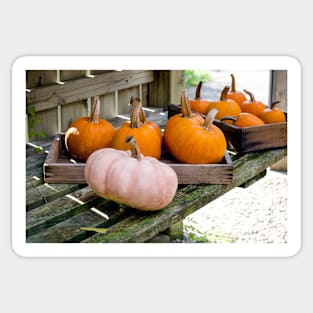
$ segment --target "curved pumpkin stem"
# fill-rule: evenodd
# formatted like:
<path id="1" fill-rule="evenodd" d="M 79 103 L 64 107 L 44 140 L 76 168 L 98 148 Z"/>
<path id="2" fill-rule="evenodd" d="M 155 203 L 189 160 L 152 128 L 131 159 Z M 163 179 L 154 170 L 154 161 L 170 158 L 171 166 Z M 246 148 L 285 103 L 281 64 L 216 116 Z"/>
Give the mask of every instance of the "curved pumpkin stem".
<path id="1" fill-rule="evenodd" d="M 224 87 L 221 93 L 220 100 L 221 101 L 226 101 L 227 99 L 227 95 L 230 89 L 230 85 L 229 87 L 228 85 Z"/>
<path id="2" fill-rule="evenodd" d="M 201 93 L 202 83 L 203 85 L 202 81 L 200 81 L 197 86 L 196 90 L 195 97 L 196 100 L 201 99 Z"/>
<path id="3" fill-rule="evenodd" d="M 141 123 L 145 124 L 146 122 L 146 116 L 142 107 L 141 100 L 139 97 L 132 96 L 130 100 L 130 104 L 132 108 L 131 109 L 130 115 L 132 116 L 133 112 L 136 108 L 138 106 L 140 106 L 140 110 L 139 117 Z"/>
<path id="4" fill-rule="evenodd" d="M 92 105 L 90 116 L 90 122 L 96 124 L 100 123 L 99 122 L 100 104 L 100 100 L 99 96 L 95 96 L 94 99 L 94 101 Z"/>
<path id="5" fill-rule="evenodd" d="M 270 109 L 273 110 L 275 108 L 276 104 L 280 103 L 280 101 L 275 101 L 271 104 Z"/>
<path id="6" fill-rule="evenodd" d="M 255 98 L 252 92 L 249 91 L 245 89 L 243 91 L 249 95 L 251 103 L 252 102 L 256 102 L 255 99 Z"/>
<path id="7" fill-rule="evenodd" d="M 131 152 L 131 157 L 136 158 L 138 160 L 139 160 L 143 157 L 141 157 L 141 153 L 138 145 L 134 137 L 132 136 L 128 136 L 125 140 L 126 143 L 129 144 Z"/>
<path id="8" fill-rule="evenodd" d="M 221 121 L 230 120 L 234 121 L 233 122 L 233 125 L 238 119 L 238 118 L 234 116 L 225 116 L 221 118 Z"/>
<path id="9" fill-rule="evenodd" d="M 218 110 L 214 108 L 210 110 L 207 115 L 204 122 L 203 127 L 204 129 L 209 130 L 210 130 L 213 122 L 218 112 Z"/>
<path id="10" fill-rule="evenodd" d="M 132 128 L 140 128 L 143 124 L 140 118 L 142 110 L 141 106 L 140 105 L 136 105 L 132 108 L 131 112 L 131 116 L 130 117 L 131 121 L 130 126 Z"/>
<path id="11" fill-rule="evenodd" d="M 231 76 L 232 81 L 231 86 L 231 90 L 232 92 L 236 92 L 236 82 L 235 77 L 232 73 Z"/>
<path id="12" fill-rule="evenodd" d="M 192 113 L 191 109 L 187 92 L 185 90 L 182 92 L 181 101 L 181 110 L 183 117 L 189 117 L 189 119 L 192 115 Z"/>

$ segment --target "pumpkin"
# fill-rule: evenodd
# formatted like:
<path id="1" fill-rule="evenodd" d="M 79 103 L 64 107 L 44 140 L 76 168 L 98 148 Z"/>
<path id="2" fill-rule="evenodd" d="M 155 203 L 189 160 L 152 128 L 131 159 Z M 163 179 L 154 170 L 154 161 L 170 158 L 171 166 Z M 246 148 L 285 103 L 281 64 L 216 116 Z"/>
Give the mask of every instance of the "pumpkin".
<path id="1" fill-rule="evenodd" d="M 241 107 L 243 112 L 246 112 L 251 113 L 257 116 L 258 116 L 263 112 L 266 107 L 264 103 L 260 101 L 256 101 L 256 100 L 252 92 L 249 91 L 244 89 L 244 92 L 248 94 L 250 98 L 250 100 L 245 100 L 247 101 L 242 102 Z"/>
<path id="2" fill-rule="evenodd" d="M 272 103 L 270 108 L 267 108 L 259 115 L 262 120 L 267 124 L 278 123 L 282 122 L 286 122 L 286 117 L 283 111 L 278 108 L 275 107 L 276 104 L 280 102 L 278 101 Z"/>
<path id="3" fill-rule="evenodd" d="M 208 104 L 209 106 L 209 101 L 204 99 L 201 99 L 201 93 L 202 81 L 200 81 L 196 88 L 195 99 L 191 99 L 189 100 L 190 106 L 193 111 L 198 112 L 202 114 L 205 114 L 207 110 Z"/>
<path id="4" fill-rule="evenodd" d="M 111 142 L 115 130 L 111 123 L 103 119 L 99 118 L 100 104 L 100 100 L 98 96 L 95 96 L 91 111 L 90 117 L 82 117 L 71 122 L 65 134 L 65 144 L 66 148 L 70 153 L 74 157 L 82 161 L 86 161 L 89 155 L 96 150 L 109 146 Z"/>
<path id="5" fill-rule="evenodd" d="M 187 94 L 183 91 L 182 100 L 182 109 L 183 113 L 171 117 L 166 124 L 164 134 L 164 140 L 166 149 L 180 162 L 184 163 L 197 164 L 218 163 L 223 159 L 226 149 L 226 140 L 224 134 L 217 126 L 213 125 L 213 121 L 217 113 L 216 109 L 211 110 L 207 115 L 205 120 L 200 116 L 191 112 Z"/>
<path id="6" fill-rule="evenodd" d="M 264 124 L 263 120 L 262 120 L 255 115 L 247 112 L 243 112 L 236 116 L 226 116 L 221 119 L 221 121 L 226 121 L 226 123 L 229 123 L 239 127 L 244 127 L 255 126 L 264 125 Z"/>
<path id="7" fill-rule="evenodd" d="M 232 81 L 231 85 L 231 88 L 229 92 L 227 94 L 227 98 L 236 101 L 239 105 L 247 99 L 244 93 L 236 89 L 236 82 L 235 77 L 232 73 L 231 76 Z"/>
<path id="8" fill-rule="evenodd" d="M 139 147 L 141 151 L 144 156 L 150 156 L 159 159 L 161 158 L 161 152 L 162 134 L 160 129 L 156 123 L 152 121 L 147 121 L 146 117 L 141 104 L 141 100 L 137 97 L 133 97 L 130 102 L 132 107 L 130 115 L 130 121 L 125 122 L 115 133 L 112 139 L 111 147 L 120 150 L 128 150 L 129 147 L 125 140 L 128 136 L 134 136 Z"/>
<path id="9" fill-rule="evenodd" d="M 172 200 L 175 195 L 178 185 L 178 180 L 176 172 L 166 164 L 161 162 L 154 158 L 150 157 L 146 157 L 142 155 L 134 137 L 132 136 L 126 138 L 126 142 L 130 147 L 130 151 L 117 150 L 112 148 L 105 148 L 94 152 L 88 159 L 85 166 L 84 173 L 86 181 L 91 189 L 100 197 L 144 211 L 152 211 L 159 210 L 167 206 Z"/>
<path id="10" fill-rule="evenodd" d="M 214 108 L 217 109 L 218 112 L 216 116 L 217 119 L 220 119 L 225 116 L 232 115 L 237 115 L 242 111 L 240 106 L 236 101 L 227 98 L 227 94 L 228 94 L 230 88 L 229 86 L 225 86 L 222 91 L 221 93 L 220 100 L 218 101 L 210 101 L 208 106 L 207 109 L 206 114 L 211 110 Z"/>

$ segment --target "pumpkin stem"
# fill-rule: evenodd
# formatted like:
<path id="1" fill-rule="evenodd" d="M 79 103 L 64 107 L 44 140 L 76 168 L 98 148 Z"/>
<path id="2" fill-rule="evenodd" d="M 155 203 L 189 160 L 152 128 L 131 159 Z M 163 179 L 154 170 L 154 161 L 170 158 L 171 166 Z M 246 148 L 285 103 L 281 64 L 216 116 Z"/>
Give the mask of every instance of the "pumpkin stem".
<path id="1" fill-rule="evenodd" d="M 142 159 L 141 158 L 141 155 L 139 147 L 134 137 L 132 136 L 128 136 L 125 140 L 126 143 L 129 144 L 131 152 L 131 157 L 136 158 L 138 160 Z"/>
<path id="2" fill-rule="evenodd" d="M 235 77 L 232 73 L 231 75 L 232 82 L 231 85 L 231 92 L 236 92 L 236 84 Z"/>
<path id="3" fill-rule="evenodd" d="M 191 109 L 187 92 L 185 90 L 182 92 L 181 99 L 181 110 L 183 117 L 189 117 L 189 119 L 192 115 Z"/>
<path id="4" fill-rule="evenodd" d="M 234 116 L 225 116 L 220 119 L 222 121 L 228 120 L 232 120 L 233 121 L 233 125 L 237 120 L 238 118 Z"/>
<path id="5" fill-rule="evenodd" d="M 206 116 L 203 126 L 204 129 L 209 130 L 210 130 L 213 122 L 218 112 L 218 110 L 214 108 L 210 110 Z"/>
<path id="6" fill-rule="evenodd" d="M 141 99 L 137 97 L 133 96 L 132 96 L 130 101 L 131 109 L 130 115 L 132 118 L 133 114 L 139 114 L 139 120 L 141 123 L 139 127 L 143 124 L 147 123 L 146 122 L 146 116 L 142 107 L 141 103 Z M 138 128 L 138 126 L 130 126 L 133 128 Z M 139 112 L 134 113 L 137 109 Z"/>
<path id="7" fill-rule="evenodd" d="M 197 86 L 196 90 L 195 97 L 196 100 L 201 98 L 201 91 L 202 85 L 202 81 L 200 81 Z"/>
<path id="8" fill-rule="evenodd" d="M 100 100 L 99 96 L 95 96 L 94 99 L 94 101 L 92 105 L 90 116 L 90 122 L 96 124 L 100 123 L 99 122 L 100 104 Z"/>
<path id="9" fill-rule="evenodd" d="M 226 101 L 227 99 L 227 95 L 229 91 L 230 87 L 230 85 L 229 87 L 228 85 L 224 87 L 221 93 L 220 100 L 221 101 Z"/>
<path id="10" fill-rule="evenodd" d="M 276 104 L 280 103 L 280 101 L 274 101 L 271 105 L 270 107 L 272 111 L 275 107 L 276 105 Z"/>
<path id="11" fill-rule="evenodd" d="M 255 99 L 255 98 L 252 92 L 249 91 L 245 89 L 243 91 L 249 95 L 250 97 L 250 101 L 252 102 L 256 102 Z"/>

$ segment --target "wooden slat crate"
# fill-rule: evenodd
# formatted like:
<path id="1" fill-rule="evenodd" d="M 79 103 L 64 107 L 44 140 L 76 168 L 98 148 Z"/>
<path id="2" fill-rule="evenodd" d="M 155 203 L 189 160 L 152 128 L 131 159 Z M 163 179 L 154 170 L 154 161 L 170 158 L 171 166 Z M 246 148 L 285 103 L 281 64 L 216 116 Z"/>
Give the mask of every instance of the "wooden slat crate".
<path id="1" fill-rule="evenodd" d="M 287 147 L 287 122 L 283 123 L 267 124 L 259 126 L 241 128 L 215 119 L 214 124 L 217 126 L 224 132 L 225 136 L 233 148 L 238 152 L 246 152 L 259 151 L 269 149 Z M 180 105 L 173 105 L 169 105 L 168 112 L 168 118 L 181 112 Z"/>
<path id="2" fill-rule="evenodd" d="M 185 164 L 179 163 L 173 159 L 165 152 L 162 156 L 161 161 L 166 163 L 174 169 L 177 174 L 179 184 L 198 184 L 202 183 L 209 184 L 228 184 L 232 182 L 233 166 L 231 159 L 227 151 L 226 152 L 224 158 L 220 164 Z M 66 150 L 64 142 L 64 134 L 58 134 L 54 139 L 46 159 L 43 166 L 44 180 L 48 183 L 86 183 L 84 176 L 84 171 L 85 163 L 78 162 L 72 158 Z"/>
<path id="3" fill-rule="evenodd" d="M 267 124 L 259 126 L 254 126 L 241 128 L 215 119 L 214 124 L 217 126 L 223 131 L 226 137 L 237 152 L 248 152 L 264 150 L 269 149 L 287 147 L 287 122 L 283 123 Z"/>

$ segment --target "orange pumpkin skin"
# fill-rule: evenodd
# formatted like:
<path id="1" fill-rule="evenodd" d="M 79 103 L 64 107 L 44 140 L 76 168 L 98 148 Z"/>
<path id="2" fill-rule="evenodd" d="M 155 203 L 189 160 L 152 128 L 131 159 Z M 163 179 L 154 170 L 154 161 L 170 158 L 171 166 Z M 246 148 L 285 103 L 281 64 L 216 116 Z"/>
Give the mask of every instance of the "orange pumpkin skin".
<path id="1" fill-rule="evenodd" d="M 131 111 L 131 121 L 126 122 L 117 130 L 113 136 L 111 146 L 112 148 L 120 150 L 129 150 L 129 145 L 125 141 L 126 138 L 133 135 L 140 149 L 141 153 L 145 156 L 150 156 L 155 158 L 160 159 L 161 155 L 162 134 L 160 129 L 156 123 L 152 121 L 146 121 L 145 115 L 140 103 L 139 101 L 138 103 L 134 105 Z"/>
<path id="2" fill-rule="evenodd" d="M 195 99 L 190 99 L 189 101 L 191 109 L 192 110 L 199 113 L 204 114 L 206 114 L 207 108 L 209 104 L 209 101 L 204 99 L 201 99 L 201 93 L 202 81 L 200 81 L 196 89 Z"/>
<path id="3" fill-rule="evenodd" d="M 226 140 L 223 133 L 219 128 L 212 124 L 217 111 L 216 109 L 210 112 L 205 120 L 197 114 L 184 115 L 184 113 L 173 116 L 169 119 L 165 127 L 164 138 L 165 146 L 170 153 L 179 161 L 183 163 L 196 164 L 218 163 L 223 159 L 226 149 Z M 185 95 L 182 99 L 182 107 L 189 106 L 188 98 Z"/>
<path id="4" fill-rule="evenodd" d="M 100 197 L 144 211 L 154 211 L 159 210 L 167 206 L 172 200 L 177 190 L 178 184 L 178 179 L 176 173 L 172 168 L 152 157 L 145 157 L 140 153 L 138 146 L 130 149 L 133 151 L 123 151 L 110 148 L 106 148 L 96 151 L 88 158 L 84 171 L 86 181 L 91 189 Z"/>
<path id="5" fill-rule="evenodd" d="M 222 121 L 224 121 L 231 124 L 242 128 L 245 127 L 257 126 L 264 125 L 264 124 L 263 120 L 262 120 L 253 114 L 247 112 L 243 112 L 236 116 L 231 116 L 222 118 Z"/>
<path id="6" fill-rule="evenodd" d="M 210 101 L 208 106 L 207 109 L 206 114 L 211 110 L 214 108 L 218 110 L 218 112 L 216 116 L 217 119 L 220 119 L 225 116 L 232 115 L 238 115 L 242 111 L 240 106 L 236 101 L 227 98 L 227 94 L 230 88 L 229 86 L 225 86 L 221 93 L 221 96 L 219 101 Z"/>
<path id="7" fill-rule="evenodd" d="M 245 100 L 247 101 L 242 102 L 241 107 L 243 112 L 247 112 L 255 115 L 258 116 L 264 111 L 266 107 L 264 103 L 260 101 L 256 101 L 254 95 L 250 92 L 246 90 L 243 90 L 250 96 L 250 100 Z"/>
<path id="8" fill-rule="evenodd" d="M 82 161 L 86 161 L 90 154 L 96 150 L 101 148 L 108 147 L 111 143 L 113 135 L 115 130 L 111 123 L 103 119 L 99 119 L 99 110 L 100 102 L 99 97 L 95 97 L 95 98 L 91 114 L 91 117 L 83 117 L 73 121 L 70 125 L 68 129 L 65 134 L 65 144 L 67 149 L 72 156 Z"/>
<path id="9" fill-rule="evenodd" d="M 231 74 L 232 82 L 230 91 L 227 94 L 227 98 L 236 101 L 240 106 L 241 104 L 241 103 L 247 100 L 247 99 L 244 93 L 240 91 L 236 90 L 236 85 L 235 78 L 233 74 Z"/>
<path id="10" fill-rule="evenodd" d="M 279 108 L 275 108 L 275 104 L 279 102 L 278 100 L 278 102 L 274 102 L 271 106 L 271 108 L 267 108 L 260 114 L 260 118 L 267 124 L 278 123 L 286 122 L 286 117 L 283 111 L 282 112 Z"/>

